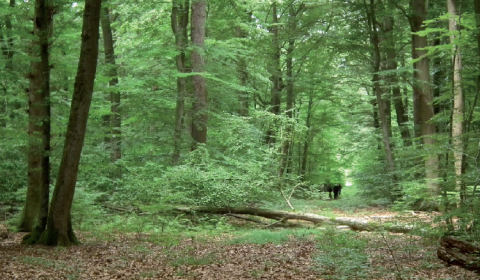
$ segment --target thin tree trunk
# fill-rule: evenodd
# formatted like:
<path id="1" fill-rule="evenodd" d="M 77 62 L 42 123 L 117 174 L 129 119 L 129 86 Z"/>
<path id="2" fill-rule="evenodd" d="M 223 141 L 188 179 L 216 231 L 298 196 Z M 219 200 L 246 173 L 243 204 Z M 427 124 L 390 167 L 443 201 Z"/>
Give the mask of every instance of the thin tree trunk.
<path id="1" fill-rule="evenodd" d="M 31 234 L 26 236 L 25 241 L 27 244 L 30 238 L 37 239 L 46 226 L 48 211 L 50 172 L 50 166 L 49 162 L 50 156 L 50 81 L 49 50 L 49 38 L 52 21 L 52 7 L 48 5 L 47 0 L 35 0 L 35 6 L 34 35 L 36 36 L 33 46 L 34 51 L 32 55 L 35 57 L 39 56 L 40 60 L 34 60 L 31 64 L 32 70 L 29 76 L 30 80 L 29 93 L 29 119 L 28 134 L 29 138 L 28 145 L 28 182 L 26 199 L 18 228 L 21 231 L 31 232 Z"/>
<path id="2" fill-rule="evenodd" d="M 249 94 L 247 90 L 244 90 L 247 86 L 248 76 L 247 67 L 247 63 L 245 58 L 243 55 L 239 55 L 238 58 L 237 66 L 240 83 L 240 85 L 244 88 L 238 92 L 239 107 L 238 112 L 240 116 L 248 116 L 249 112 Z M 245 40 L 248 36 L 248 32 L 242 29 L 242 26 L 236 26 L 236 36 L 241 39 Z M 246 12 L 247 21 L 246 22 L 250 23 L 252 16 L 252 12 Z"/>
<path id="3" fill-rule="evenodd" d="M 272 83 L 271 94 L 271 108 L 270 110 L 273 114 L 278 115 L 280 111 L 281 101 L 281 92 L 282 84 L 281 80 L 280 59 L 280 48 L 278 40 L 278 28 L 277 3 L 275 0 L 272 4 L 272 25 L 269 29 L 269 31 L 272 35 L 272 60 L 269 66 L 270 78 Z M 274 122 L 267 132 L 266 143 L 269 144 L 275 144 L 275 129 L 272 127 L 276 124 Z"/>
<path id="4" fill-rule="evenodd" d="M 109 8 L 107 7 L 103 7 L 103 14 L 101 17 L 101 23 L 105 54 L 105 59 L 107 64 L 108 70 L 107 74 L 110 79 L 109 81 L 110 93 L 111 112 L 109 121 L 112 131 L 110 140 L 110 146 L 111 154 L 110 156 L 111 162 L 114 166 L 113 178 L 115 182 L 115 187 L 118 183 L 116 181 L 121 180 L 122 174 L 121 166 L 118 162 L 121 158 L 122 154 L 121 149 L 121 113 L 120 108 L 121 98 L 121 94 L 116 87 L 118 83 L 118 77 L 114 47 L 114 37 L 113 37 L 110 19 Z M 108 2 L 104 1 L 104 5 Z"/>
<path id="5" fill-rule="evenodd" d="M 306 126 L 307 130 L 304 144 L 303 149 L 301 165 L 301 177 L 304 182 L 306 179 L 307 170 L 308 154 L 312 131 L 311 133 L 311 119 L 313 104 L 313 99 L 312 95 L 309 95 L 309 99 L 308 104 L 307 111 Z"/>
<path id="6" fill-rule="evenodd" d="M 186 56 L 185 52 L 188 42 L 187 31 L 189 11 L 190 5 L 188 0 L 177 0 L 172 3 L 171 24 L 172 30 L 175 36 L 176 47 L 178 53 L 176 57 L 176 65 L 178 73 L 186 73 L 187 71 L 185 64 Z M 179 161 L 181 151 L 180 147 L 181 145 L 181 134 L 184 122 L 185 100 L 187 89 L 187 81 L 185 77 L 177 77 L 177 95 L 175 119 L 175 125 L 173 139 L 173 145 L 174 147 L 172 157 L 172 164 L 177 165 Z"/>
<path id="7" fill-rule="evenodd" d="M 1 50 L 6 59 L 5 68 L 9 73 L 13 71 L 14 44 L 13 39 L 13 29 L 11 21 L 11 16 L 7 15 L 5 19 L 6 37 L 5 39 L 2 32 L 2 24 L 0 24 L 0 30 Z M 7 120 L 8 106 L 6 97 L 8 93 L 7 85 L 2 82 L 2 90 L 4 94 L 0 106 L 0 127 L 7 127 Z M 15 0 L 10 0 L 10 6 L 12 9 L 15 5 Z M 15 107 L 16 109 L 20 108 L 19 103 L 15 101 Z"/>
<path id="8" fill-rule="evenodd" d="M 415 69 L 414 74 L 413 92 L 414 106 L 414 122 L 421 125 L 421 135 L 423 138 L 423 143 L 426 149 L 431 149 L 436 142 L 434 136 L 436 132 L 435 124 L 430 122 L 434 115 L 432 101 L 433 101 L 430 84 L 429 59 L 425 48 L 428 46 L 427 37 L 413 33 L 412 38 L 412 58 L 420 60 L 414 64 Z M 427 187 L 432 198 L 437 197 L 440 193 L 440 189 L 438 183 L 438 173 L 439 159 L 436 153 L 432 152 L 427 154 L 425 158 L 426 178 Z M 411 0 L 410 5 L 412 11 L 412 15 L 409 19 L 412 32 L 418 32 L 425 29 L 424 22 L 427 13 L 426 0 Z M 418 136 L 418 130 L 416 129 L 416 136 Z"/>
<path id="9" fill-rule="evenodd" d="M 191 26 L 193 50 L 191 56 L 193 73 L 200 73 L 193 76 L 193 83 L 195 92 L 195 96 L 193 110 L 192 136 L 194 141 L 192 149 L 194 151 L 199 143 L 206 144 L 207 142 L 208 105 L 206 83 L 206 79 L 202 74 L 204 71 L 204 47 L 205 35 L 206 13 L 206 0 L 198 0 L 193 2 L 192 3 L 192 22 Z"/>
<path id="10" fill-rule="evenodd" d="M 7 61 L 5 67 L 5 69 L 9 70 L 13 70 L 13 59 L 15 51 L 14 52 L 13 33 L 13 29 L 12 25 L 11 16 L 7 15 L 9 16 L 6 16 L 5 25 L 7 33 L 7 43 L 8 47 L 6 51 L 6 55 Z M 15 5 L 15 0 L 10 0 L 9 4 L 12 9 Z"/>
<path id="11" fill-rule="evenodd" d="M 449 20 L 450 42 L 454 47 L 452 51 L 453 79 L 453 102 L 452 125 L 452 131 L 451 133 L 454 152 L 453 151 L 456 179 L 456 188 L 460 193 L 460 204 L 465 200 L 466 189 L 462 179 L 463 171 L 463 130 L 464 108 L 464 100 L 462 88 L 462 78 L 461 74 L 462 68 L 462 63 L 460 47 L 457 42 L 460 36 L 459 32 L 460 32 L 456 19 L 454 17 L 459 15 L 457 13 L 455 0 L 447 0 L 448 13 L 452 16 Z"/>
<path id="12" fill-rule="evenodd" d="M 293 62 L 293 53 L 295 49 L 296 23 L 296 18 L 297 12 L 294 8 L 293 3 L 289 6 L 290 34 L 288 41 L 286 64 L 287 85 L 286 86 L 287 93 L 286 104 L 286 109 L 285 109 L 287 118 L 292 119 L 293 115 L 293 105 L 295 99 L 294 92 Z M 278 173 L 278 177 L 281 179 L 286 168 L 288 155 L 290 151 L 290 146 L 292 145 L 291 136 L 293 129 L 292 127 L 293 123 L 287 123 L 285 131 L 286 138 L 283 141 L 282 152 L 280 165 Z"/>
<path id="13" fill-rule="evenodd" d="M 74 233 L 71 222 L 71 210 L 77 178 L 81 153 L 84 141 L 89 110 L 91 102 L 96 71 L 97 67 L 99 32 L 99 25 L 101 9 L 101 1 L 95 0 L 86 0 L 83 20 L 81 49 L 74 89 L 69 119 L 59 172 L 50 207 L 47 223 L 47 227 L 40 238 L 37 243 L 47 245 L 56 246 L 58 245 L 63 246 L 79 243 Z"/>

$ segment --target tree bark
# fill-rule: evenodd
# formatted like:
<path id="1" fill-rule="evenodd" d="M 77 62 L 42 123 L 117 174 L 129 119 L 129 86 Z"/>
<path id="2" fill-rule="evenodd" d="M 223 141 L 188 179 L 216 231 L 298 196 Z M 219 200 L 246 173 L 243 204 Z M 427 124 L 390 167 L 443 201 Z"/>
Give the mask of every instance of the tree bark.
<path id="1" fill-rule="evenodd" d="M 309 96 L 309 100 L 307 109 L 306 128 L 307 128 L 306 135 L 303 148 L 301 164 L 301 175 L 302 181 L 306 181 L 307 169 L 308 156 L 309 146 L 312 139 L 311 134 L 312 136 L 311 127 L 311 120 L 313 104 L 313 97 L 311 93 Z"/>
<path id="2" fill-rule="evenodd" d="M 70 216 L 77 177 L 80 158 L 85 136 L 89 110 L 91 102 L 96 71 L 97 67 L 99 32 L 99 25 L 101 9 L 101 1 L 95 0 L 86 0 L 83 19 L 81 51 L 80 56 L 75 83 L 69 119 L 59 172 L 50 207 L 47 223 L 47 227 L 40 238 L 37 243 L 46 245 L 57 246 L 57 245 L 64 246 L 79 243 L 73 231 Z"/>
<path id="3" fill-rule="evenodd" d="M 187 73 L 188 71 L 185 64 L 186 60 L 186 48 L 188 44 L 187 29 L 190 4 L 189 5 L 189 0 L 177 0 L 172 3 L 171 26 L 175 37 L 176 47 L 178 53 L 176 57 L 176 65 L 178 73 Z M 185 100 L 187 92 L 187 81 L 185 77 L 179 76 L 177 79 L 177 91 L 175 119 L 175 125 L 173 139 L 173 145 L 172 164 L 177 165 L 180 158 L 181 148 L 180 150 L 181 142 L 181 134 L 184 122 Z"/>
<path id="4" fill-rule="evenodd" d="M 207 144 L 208 105 L 206 83 L 206 79 L 203 75 L 204 71 L 204 50 L 206 15 L 206 0 L 198 0 L 193 2 L 192 3 L 192 22 L 191 27 L 193 50 L 191 55 L 193 76 L 193 83 L 195 92 L 195 96 L 193 108 L 192 131 L 192 136 L 194 141 L 192 149 L 194 151 L 199 143 L 203 144 Z"/>
<path id="5" fill-rule="evenodd" d="M 272 82 L 271 95 L 271 105 L 270 112 L 276 115 L 280 114 L 281 98 L 281 90 L 282 86 L 281 77 L 280 61 L 281 51 L 278 40 L 278 28 L 279 30 L 278 22 L 277 7 L 277 3 L 275 0 L 272 4 L 272 25 L 269 29 L 269 31 L 272 35 L 272 60 L 269 65 L 268 70 L 270 74 L 270 81 Z M 266 141 L 267 144 L 275 144 L 275 128 L 274 130 L 275 123 L 273 123 L 267 132 Z"/>
<path id="6" fill-rule="evenodd" d="M 460 36 L 460 31 L 455 18 L 457 15 L 458 17 L 455 0 L 448 0 L 447 5 L 448 13 L 452 16 L 449 20 L 450 42 L 453 46 L 452 53 L 453 77 L 453 101 L 452 124 L 451 136 L 452 136 L 454 162 L 456 179 L 455 182 L 456 190 L 460 192 L 460 206 L 466 197 L 466 187 L 462 179 L 464 163 L 463 162 L 463 130 L 464 108 L 464 100 L 462 86 L 462 78 L 461 74 L 462 68 L 462 61 L 460 47 L 457 42 Z"/>
<path id="7" fill-rule="evenodd" d="M 51 33 L 52 19 L 52 8 L 46 0 L 35 0 L 35 16 L 33 32 L 36 38 L 34 39 L 33 46 L 34 52 L 32 57 L 40 57 L 40 60 L 34 59 L 31 64 L 32 70 L 29 75 L 30 82 L 28 95 L 29 99 L 28 154 L 28 184 L 25 204 L 21 216 L 20 222 L 18 227 L 20 231 L 32 232 L 25 238 L 38 238 L 45 228 L 48 214 L 50 171 L 50 118 L 51 114 L 50 109 L 50 76 L 49 53 L 49 38 Z"/>
<path id="8" fill-rule="evenodd" d="M 6 55 L 7 61 L 5 67 L 6 70 L 13 70 L 13 59 L 15 51 L 14 52 L 13 34 L 13 30 L 11 18 L 10 16 L 7 16 L 5 21 L 5 25 L 7 33 L 7 48 L 5 53 Z M 12 9 L 15 5 L 15 0 L 10 0 L 9 5 Z"/>
<path id="9" fill-rule="evenodd" d="M 109 137 L 110 151 L 110 158 L 111 162 L 114 166 L 113 176 L 112 177 L 115 182 L 115 186 L 117 185 L 117 181 L 121 179 L 122 175 L 122 170 L 120 165 L 118 162 L 121 158 L 122 154 L 121 147 L 121 113 L 120 108 L 121 98 L 121 94 L 116 87 L 118 83 L 118 75 L 114 47 L 114 37 L 113 37 L 110 19 L 109 8 L 105 6 L 103 9 L 103 13 L 101 17 L 101 23 L 105 55 L 105 60 L 108 68 L 107 73 L 109 80 L 109 96 L 111 107 L 109 118 L 109 127 L 111 127 L 111 137 Z M 103 1 L 104 5 L 108 2 L 107 1 Z"/>
<path id="10" fill-rule="evenodd" d="M 296 25 L 296 16 L 302 7 L 299 8 L 299 11 L 296 11 L 292 3 L 289 8 L 289 34 L 287 51 L 286 66 L 286 70 L 287 80 L 286 89 L 287 93 L 285 113 L 288 119 L 292 120 L 293 115 L 295 95 L 294 92 L 293 60 L 293 53 L 295 49 Z M 283 140 L 282 152 L 279 170 L 278 171 L 278 177 L 282 178 L 287 166 L 288 156 L 290 152 L 290 147 L 292 144 L 292 139 L 291 135 L 293 131 L 293 122 L 286 124 L 285 134 L 286 136 Z"/>
<path id="11" fill-rule="evenodd" d="M 0 24 L 0 36 L 2 56 L 3 54 L 6 58 L 5 69 L 9 72 L 13 71 L 13 59 L 15 51 L 14 52 L 13 31 L 11 20 L 11 15 L 6 15 L 5 20 L 6 38 L 4 38 L 2 30 L 2 24 Z M 0 116 L 0 127 L 6 127 L 7 123 L 6 119 L 7 119 L 8 106 L 7 102 L 5 97 L 5 99 L 1 101 Z M 6 84 L 3 84 L 2 80 L 2 90 L 6 98 L 8 92 Z M 10 0 L 10 8 L 13 8 L 15 5 L 15 0 Z M 17 109 L 20 107 L 16 101 L 15 104 L 15 108 Z"/>
<path id="12" fill-rule="evenodd" d="M 390 85 L 392 94 L 392 99 L 395 107 L 397 124 L 398 124 L 401 136 L 404 146 L 411 146 L 412 142 L 410 132 L 407 125 L 408 120 L 408 116 L 403 103 L 400 87 L 398 84 L 398 80 L 397 75 L 393 72 L 397 70 L 397 61 L 395 43 L 395 38 L 393 28 L 394 24 L 394 20 L 393 16 L 388 16 L 384 21 L 384 25 L 385 35 L 387 40 L 386 44 L 387 44 L 386 50 L 387 58 L 387 69 L 393 74 L 389 74 L 387 78 L 388 84 Z"/>
<path id="13" fill-rule="evenodd" d="M 415 227 L 408 225 L 403 225 L 387 223 L 375 222 L 352 218 L 343 217 L 335 218 L 331 218 L 319 215 L 309 213 L 293 212 L 257 208 L 239 207 L 176 207 L 174 210 L 185 213 L 196 212 L 216 214 L 244 214 L 258 216 L 271 219 L 284 221 L 289 220 L 299 220 L 311 222 L 315 224 L 322 223 L 331 223 L 349 226 L 352 230 L 363 231 L 369 231 L 386 230 L 390 232 L 403 233 L 407 233 L 412 231 Z"/>
<path id="14" fill-rule="evenodd" d="M 389 166 L 389 172 L 391 172 L 393 181 L 397 181 L 397 177 L 395 173 L 395 162 L 390 139 L 389 118 L 387 117 L 385 100 L 382 97 L 382 91 L 380 85 L 380 80 L 378 72 L 380 71 L 380 60 L 381 58 L 380 53 L 379 38 L 377 29 L 378 29 L 376 22 L 377 22 L 375 12 L 375 4 L 374 0 L 370 0 L 370 5 L 365 4 L 369 21 L 370 35 L 371 42 L 374 49 L 373 73 L 373 77 L 372 81 L 374 85 L 374 89 L 378 106 L 381 126 L 384 150 L 388 166 Z"/>
<path id="15" fill-rule="evenodd" d="M 431 149 L 436 142 L 435 138 L 433 137 L 436 133 L 436 129 L 434 124 L 430 122 L 434 115 L 432 101 L 433 101 L 430 84 L 429 60 L 426 48 L 428 44 L 426 36 L 421 36 L 415 33 L 425 29 L 424 22 L 426 18 L 427 9 L 426 4 L 426 0 L 411 0 L 410 3 L 412 14 L 409 18 L 411 30 L 414 34 L 412 36 L 412 59 L 419 59 L 414 64 L 414 81 L 413 85 L 414 113 L 414 121 L 417 126 L 421 126 L 421 131 L 416 129 L 416 137 L 423 136 L 423 144 L 426 149 Z M 438 181 L 438 171 L 439 159 L 436 153 L 431 152 L 425 157 L 426 179 L 427 187 L 432 198 L 438 196 L 440 192 Z"/>
<path id="16" fill-rule="evenodd" d="M 440 244 L 437 250 L 437 254 L 438 258 L 444 261 L 449 265 L 454 265 L 462 267 L 468 270 L 474 271 L 480 274 L 480 247 L 474 245 L 451 236 L 441 237 Z"/>
<path id="17" fill-rule="evenodd" d="M 238 93 L 239 107 L 238 112 L 240 116 L 249 116 L 249 94 L 247 90 L 246 90 L 248 78 L 247 61 L 244 55 L 238 55 L 237 62 L 237 66 L 240 84 L 244 89 L 240 90 Z M 241 25 L 237 25 L 236 28 L 236 37 L 237 37 L 243 40 L 247 39 L 249 33 L 243 29 Z M 245 11 L 246 18 L 246 22 L 251 23 L 252 13 L 248 11 Z"/>

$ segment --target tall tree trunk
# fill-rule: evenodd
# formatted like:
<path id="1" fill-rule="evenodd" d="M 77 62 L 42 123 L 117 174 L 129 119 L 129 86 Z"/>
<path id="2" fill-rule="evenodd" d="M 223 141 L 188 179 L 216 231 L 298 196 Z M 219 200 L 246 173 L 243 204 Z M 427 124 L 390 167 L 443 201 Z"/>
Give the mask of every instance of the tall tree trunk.
<path id="1" fill-rule="evenodd" d="M 5 16 L 6 39 L 2 32 L 2 24 L 0 24 L 0 35 L 1 47 L 2 55 L 6 57 L 5 69 L 9 72 L 13 71 L 14 44 L 13 41 L 13 29 L 10 15 Z M 1 85 L 4 96 L 0 102 L 0 127 L 7 127 L 7 118 L 8 106 L 6 97 L 8 93 L 7 86 L 2 80 L 2 85 Z M 12 9 L 15 5 L 15 0 L 10 0 L 10 6 Z M 17 101 L 15 107 L 16 109 L 20 108 Z"/>
<path id="2" fill-rule="evenodd" d="M 195 96 L 193 109 L 192 130 L 192 136 L 194 141 L 192 150 L 196 149 L 198 143 L 206 144 L 207 140 L 208 107 L 207 91 L 206 86 L 206 78 L 202 75 L 204 71 L 204 47 L 205 35 L 206 13 L 206 0 L 197 0 L 192 3 L 192 22 L 191 27 L 193 50 L 191 56 L 193 73 L 200 73 L 193 76 L 193 81 Z"/>
<path id="3" fill-rule="evenodd" d="M 101 1 L 95 0 L 86 0 L 83 19 L 81 51 L 78 66 L 65 141 L 58 176 L 51 203 L 47 223 L 47 227 L 41 236 L 37 243 L 47 245 L 56 246 L 58 245 L 63 246 L 79 243 L 74 233 L 71 222 L 71 210 L 77 178 L 79 163 L 85 135 L 89 110 L 91 102 L 96 71 L 97 67 L 99 32 L 99 25 L 101 9 Z"/>
<path id="4" fill-rule="evenodd" d="M 397 177 L 395 173 L 395 162 L 390 140 L 389 118 L 387 116 L 386 105 L 386 101 L 382 99 L 382 91 L 380 85 L 380 79 L 378 73 L 380 69 L 380 58 L 381 60 L 380 52 L 378 30 L 376 17 L 375 4 L 374 0 L 370 0 L 370 5 L 368 6 L 365 2 L 369 23 L 371 43 L 374 49 L 373 73 L 373 77 L 372 81 L 374 85 L 374 90 L 379 111 L 380 120 L 384 150 L 389 170 L 392 174 L 393 181 L 397 181 Z"/>
<path id="5" fill-rule="evenodd" d="M 5 21 L 5 25 L 7 33 L 7 44 L 8 46 L 6 51 L 6 55 L 7 61 L 5 67 L 5 69 L 9 70 L 13 70 L 13 60 L 14 54 L 13 31 L 11 16 L 7 16 Z M 12 9 L 15 5 L 15 0 L 10 0 L 9 4 Z"/>
<path id="6" fill-rule="evenodd" d="M 293 64 L 293 53 L 295 49 L 296 23 L 296 18 L 297 12 L 294 8 L 293 3 L 289 6 L 289 14 L 290 28 L 287 51 L 286 66 L 287 83 L 286 88 L 287 92 L 286 109 L 285 109 L 287 118 L 292 119 L 294 107 L 293 107 L 295 98 L 294 93 L 294 87 Z M 287 123 L 285 131 L 286 138 L 283 141 L 282 154 L 278 176 L 280 178 L 282 177 L 287 165 L 287 159 L 290 152 L 291 140 L 292 139 L 291 135 L 293 131 L 293 123 Z"/>
<path id="7" fill-rule="evenodd" d="M 34 59 L 31 64 L 32 70 L 29 76 L 30 81 L 29 90 L 29 119 L 28 134 L 29 138 L 28 145 L 28 182 L 26 200 L 21 216 L 21 219 L 18 227 L 20 231 L 32 232 L 24 239 L 27 243 L 30 238 L 38 238 L 45 228 L 47 219 L 48 211 L 50 172 L 49 158 L 50 154 L 50 79 L 49 52 L 49 38 L 52 21 L 52 7 L 48 5 L 48 0 L 35 0 L 35 12 L 34 29 L 33 33 L 35 37 L 33 44 L 33 57 L 40 57 L 40 60 Z"/>
<path id="8" fill-rule="evenodd" d="M 387 38 L 387 45 L 386 49 L 387 57 L 387 68 L 392 74 L 388 74 L 388 83 L 391 87 L 392 97 L 396 113 L 396 118 L 404 146 L 408 146 L 412 145 L 410 132 L 407 125 L 408 120 L 408 116 L 404 106 L 401 92 L 400 87 L 398 83 L 397 75 L 393 72 L 397 70 L 397 61 L 395 43 L 395 37 L 393 33 L 394 20 L 393 16 L 388 16 L 384 21 L 384 26 L 385 34 Z"/>
<path id="9" fill-rule="evenodd" d="M 430 84 L 429 60 L 426 48 L 428 44 L 426 36 L 421 36 L 415 33 L 425 29 L 424 24 L 426 17 L 427 10 L 426 5 L 426 0 L 411 0 L 410 3 L 412 14 L 409 19 L 412 33 L 412 59 L 420 59 L 414 65 L 414 81 L 413 85 L 414 113 L 414 123 L 421 126 L 421 133 L 418 135 L 419 130 L 417 128 L 415 136 L 422 136 L 425 149 L 431 149 L 436 142 L 434 136 L 436 132 L 435 125 L 429 121 L 434 117 L 433 102 Z M 440 192 L 438 181 L 438 171 L 439 159 L 437 153 L 431 152 L 425 156 L 426 179 L 427 187 L 432 197 L 437 196 Z"/>
<path id="10" fill-rule="evenodd" d="M 249 94 L 246 89 L 248 79 L 247 64 L 245 57 L 241 55 L 238 56 L 237 66 L 240 83 L 240 85 L 245 89 L 239 90 L 238 94 L 239 106 L 238 112 L 240 116 L 248 116 L 249 112 Z M 236 28 L 236 36 L 241 39 L 245 40 L 248 36 L 248 32 L 243 29 L 241 25 L 237 25 Z M 252 16 L 252 12 L 245 11 L 246 19 L 246 23 L 250 23 Z"/>
<path id="11" fill-rule="evenodd" d="M 460 204 L 465 199 L 465 195 L 466 188 L 462 181 L 463 169 L 463 130 L 464 108 L 464 100 L 462 88 L 462 78 L 461 74 L 462 68 L 462 63 L 460 47 L 457 43 L 460 36 L 460 31 L 455 18 L 457 15 L 456 4 L 455 0 L 448 0 L 447 3 L 448 13 L 452 16 L 449 20 L 450 42 L 454 47 L 452 51 L 453 79 L 453 102 L 452 125 L 452 129 L 451 133 L 454 152 L 453 151 L 456 179 L 456 188 L 460 193 Z"/>
<path id="12" fill-rule="evenodd" d="M 178 73 L 186 73 L 187 71 L 185 63 L 186 57 L 186 48 L 188 44 L 187 29 L 190 4 L 189 5 L 189 0 L 175 0 L 172 4 L 171 23 L 171 27 L 175 37 L 176 47 L 178 53 L 176 57 L 176 65 Z M 175 119 L 175 125 L 173 139 L 173 145 L 172 164 L 177 165 L 180 158 L 181 148 L 180 150 L 181 142 L 181 134 L 184 122 L 185 100 L 187 89 L 187 81 L 185 77 L 179 76 L 177 79 L 177 95 Z"/>
<path id="13" fill-rule="evenodd" d="M 272 60 L 269 65 L 270 79 L 272 83 L 271 94 L 271 108 L 270 110 L 273 114 L 278 115 L 280 111 L 281 101 L 281 91 L 282 87 L 281 76 L 280 61 L 281 51 L 278 40 L 278 27 L 277 4 L 275 0 L 272 4 L 272 25 L 269 29 L 269 31 L 272 35 Z M 275 143 L 275 129 L 272 127 L 276 125 L 273 123 L 267 132 L 266 143 L 271 144 Z"/>
<path id="14" fill-rule="evenodd" d="M 101 17 L 101 23 L 105 54 L 105 59 L 108 69 L 107 75 L 109 78 L 109 85 L 111 109 L 110 119 L 109 121 L 111 129 L 110 146 L 110 158 L 111 162 L 114 166 L 113 177 L 115 188 L 122 176 L 122 170 L 120 165 L 118 162 L 121 158 L 122 154 L 121 149 L 121 113 L 120 108 L 121 98 L 121 94 L 116 87 L 118 83 L 118 77 L 114 47 L 114 37 L 113 37 L 110 19 L 109 8 L 105 5 L 108 1 L 103 1 L 105 7 L 103 7 L 103 13 Z"/>

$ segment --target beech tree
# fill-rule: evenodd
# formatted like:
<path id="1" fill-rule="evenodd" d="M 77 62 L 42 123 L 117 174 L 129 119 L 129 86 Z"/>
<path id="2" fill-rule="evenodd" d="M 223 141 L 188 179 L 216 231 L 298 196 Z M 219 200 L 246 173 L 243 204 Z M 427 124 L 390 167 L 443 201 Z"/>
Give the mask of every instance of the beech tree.
<path id="1" fill-rule="evenodd" d="M 206 0 L 193 1 L 191 6 L 192 10 L 191 37 L 193 49 L 191 55 L 192 71 L 194 75 L 192 76 L 195 95 L 193 107 L 192 130 L 192 137 L 194 142 L 192 150 L 196 149 L 198 143 L 206 144 L 207 140 L 208 120 L 208 103 L 207 96 L 206 79 L 204 76 L 205 35 L 206 15 Z"/>
<path id="2" fill-rule="evenodd" d="M 70 114 L 59 172 L 51 202 L 47 222 L 47 227 L 38 240 L 30 242 L 34 243 L 55 246 L 59 245 L 62 246 L 79 243 L 74 233 L 71 222 L 71 210 L 77 177 L 80 158 L 84 142 L 86 127 L 93 89 L 97 65 L 99 36 L 99 28 L 101 5 L 101 1 L 97 0 L 86 0 L 83 21 L 81 50 L 72 101 Z"/>
<path id="3" fill-rule="evenodd" d="M 120 165 L 118 162 L 121 158 L 121 123 L 122 119 L 120 107 L 121 99 L 121 94 L 117 86 L 118 82 L 118 74 L 115 55 L 114 44 L 115 40 L 112 32 L 109 8 L 107 5 L 108 1 L 103 1 L 104 8 L 102 8 L 101 23 L 105 55 L 105 60 L 108 66 L 107 75 L 109 79 L 109 98 L 111 106 L 110 114 L 107 115 L 109 127 L 111 127 L 111 132 L 107 132 L 108 136 L 108 143 L 110 146 L 110 158 L 111 162 L 114 166 L 113 179 L 118 181 L 122 176 L 122 170 Z"/>
<path id="4" fill-rule="evenodd" d="M 430 74 L 429 59 L 426 48 L 428 45 L 427 36 L 416 33 L 425 30 L 424 22 L 426 18 L 427 9 L 425 0 L 413 0 L 410 2 L 411 14 L 409 18 L 412 35 L 412 58 L 417 62 L 414 62 L 414 72 L 413 95 L 415 134 L 416 137 L 422 137 L 426 149 L 432 149 L 436 142 L 435 137 L 436 131 L 435 124 L 431 122 L 434 112 L 432 102 L 433 100 L 430 83 Z M 427 184 L 432 197 L 438 195 L 440 191 L 438 183 L 438 167 L 439 163 L 438 154 L 429 151 L 425 157 L 425 167 Z"/>
<path id="5" fill-rule="evenodd" d="M 187 27 L 188 25 L 189 13 L 190 5 L 189 0 L 182 0 L 172 2 L 171 23 L 171 27 L 175 37 L 175 42 L 178 53 L 175 60 L 178 73 L 181 74 L 187 73 L 189 70 L 186 65 L 186 49 L 188 45 Z M 179 76 L 176 78 L 177 82 L 177 95 L 175 117 L 175 122 L 173 138 L 173 143 L 172 164 L 174 165 L 178 164 L 181 151 L 180 146 L 182 142 L 181 134 L 184 123 L 185 107 L 185 100 L 187 93 L 187 78 L 183 76 Z"/>
<path id="6" fill-rule="evenodd" d="M 50 176 L 50 121 L 51 117 L 50 106 L 50 85 L 49 40 L 52 29 L 53 8 L 47 0 L 35 0 L 35 7 L 34 34 L 36 38 L 33 43 L 34 49 L 32 55 L 33 59 L 31 65 L 32 70 L 29 75 L 30 83 L 28 92 L 29 102 L 29 120 L 28 133 L 29 137 L 28 168 L 28 185 L 26 199 L 19 226 L 19 230 L 23 231 L 32 232 L 31 237 L 38 238 L 39 234 L 45 229 L 48 211 Z M 40 57 L 39 61 L 36 57 Z"/>

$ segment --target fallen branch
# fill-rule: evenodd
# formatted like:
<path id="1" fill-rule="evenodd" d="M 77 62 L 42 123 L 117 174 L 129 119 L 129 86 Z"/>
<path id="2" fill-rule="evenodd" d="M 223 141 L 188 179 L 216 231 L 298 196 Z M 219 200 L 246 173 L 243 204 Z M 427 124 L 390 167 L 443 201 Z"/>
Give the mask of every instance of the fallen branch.
<path id="1" fill-rule="evenodd" d="M 414 228 L 413 226 L 405 225 L 394 225 L 386 223 L 368 221 L 352 218 L 341 217 L 337 218 L 330 218 L 323 216 L 309 213 L 293 212 L 247 207 L 175 207 L 174 210 L 188 213 L 193 212 L 197 212 L 215 214 L 237 214 L 241 215 L 244 214 L 258 216 L 266 218 L 285 221 L 288 220 L 301 220 L 311 222 L 315 224 L 324 223 L 331 223 L 349 226 L 352 230 L 361 231 L 373 231 L 384 230 L 397 233 L 410 233 Z"/>

